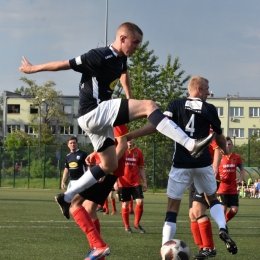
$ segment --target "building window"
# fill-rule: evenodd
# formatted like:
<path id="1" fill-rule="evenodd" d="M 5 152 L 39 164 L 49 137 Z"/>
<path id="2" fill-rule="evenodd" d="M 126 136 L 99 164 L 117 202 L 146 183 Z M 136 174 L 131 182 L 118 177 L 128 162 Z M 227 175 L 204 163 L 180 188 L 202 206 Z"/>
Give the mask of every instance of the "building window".
<path id="1" fill-rule="evenodd" d="M 35 130 L 34 131 L 34 126 L 30 125 L 24 125 L 24 129 L 25 133 L 30 134 L 34 134 Z"/>
<path id="2" fill-rule="evenodd" d="M 50 130 L 52 134 L 56 134 L 56 128 L 57 130 L 56 125 L 51 125 L 50 128 Z"/>
<path id="3" fill-rule="evenodd" d="M 73 135 L 73 126 L 66 126 L 68 127 L 61 126 L 60 129 L 60 134 L 71 135 Z"/>
<path id="4" fill-rule="evenodd" d="M 7 106 L 8 113 L 20 113 L 20 105 L 16 104 L 11 104 Z"/>
<path id="5" fill-rule="evenodd" d="M 85 135 L 85 131 L 83 130 L 82 129 L 79 125 L 78 127 L 78 134 L 83 135 Z"/>
<path id="6" fill-rule="evenodd" d="M 229 131 L 229 137 L 231 137 L 231 138 L 235 136 L 235 138 L 244 138 L 244 129 L 240 128 L 230 128 Z"/>
<path id="7" fill-rule="evenodd" d="M 223 116 L 223 107 L 216 107 L 218 115 L 219 116 Z"/>
<path id="8" fill-rule="evenodd" d="M 10 133 L 11 133 L 17 130 L 20 130 L 20 125 L 7 125 L 7 132 Z"/>
<path id="9" fill-rule="evenodd" d="M 34 105 L 30 105 L 30 114 L 38 114 L 38 106 Z"/>
<path id="10" fill-rule="evenodd" d="M 243 117 L 244 115 L 244 108 L 242 107 L 231 107 L 230 110 L 230 115 L 233 116 Z"/>
<path id="11" fill-rule="evenodd" d="M 70 105 L 66 105 L 63 107 L 64 113 L 68 114 L 72 114 L 72 106 Z"/>
<path id="12" fill-rule="evenodd" d="M 252 129 L 247 130 L 249 131 L 248 134 L 249 137 L 254 136 L 255 136 L 259 137 L 260 135 L 260 129 L 250 128 Z"/>
<path id="13" fill-rule="evenodd" d="M 260 108 L 254 107 L 250 107 L 249 110 L 249 116 L 252 117 L 259 117 L 260 115 Z"/>

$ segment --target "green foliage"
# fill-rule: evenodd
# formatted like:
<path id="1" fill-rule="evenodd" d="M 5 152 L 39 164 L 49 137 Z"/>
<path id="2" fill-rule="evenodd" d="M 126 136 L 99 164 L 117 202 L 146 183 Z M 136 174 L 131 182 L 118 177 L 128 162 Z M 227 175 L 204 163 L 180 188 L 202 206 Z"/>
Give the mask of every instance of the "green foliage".
<path id="1" fill-rule="evenodd" d="M 132 95 L 134 99 L 143 100 L 153 100 L 163 112 L 169 102 L 174 99 L 180 98 L 186 95 L 186 89 L 182 87 L 190 78 L 190 76 L 184 77 L 184 71 L 180 69 L 181 65 L 177 56 L 172 64 L 171 54 L 169 55 L 165 66 L 156 64 L 158 57 L 154 55 L 154 50 L 148 50 L 149 41 L 147 41 L 140 46 L 140 47 L 130 59 L 128 71 L 130 75 L 132 90 Z M 167 138 L 159 133 L 156 133 L 152 135 L 143 137 L 137 141 L 144 142 L 165 141 Z M 133 130 L 141 127 L 147 123 L 147 119 L 141 119 L 128 124 L 129 129 Z M 117 97 L 125 98 L 122 87 L 120 84 L 114 93 Z"/>
<path id="2" fill-rule="evenodd" d="M 56 172 L 57 174 L 57 169 L 52 163 L 51 159 L 48 159 L 44 164 L 44 159 L 42 158 L 39 159 L 41 160 L 32 160 L 30 167 L 30 177 L 33 178 L 41 178 L 45 175 L 46 178 L 55 176 Z"/>

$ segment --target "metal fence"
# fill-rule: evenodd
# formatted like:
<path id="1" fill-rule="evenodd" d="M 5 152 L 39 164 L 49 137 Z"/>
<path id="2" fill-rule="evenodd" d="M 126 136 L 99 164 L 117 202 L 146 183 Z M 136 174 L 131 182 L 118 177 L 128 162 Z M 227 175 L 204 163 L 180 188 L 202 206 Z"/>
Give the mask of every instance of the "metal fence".
<path id="1" fill-rule="evenodd" d="M 10 148 L 0 147 L 0 166 L 1 170 L 0 179 L 0 187 L 27 188 L 32 188 L 55 189 L 60 188 L 62 175 L 64 168 L 65 156 L 69 151 L 66 145 L 61 146 L 21 147 L 14 147 Z M 172 158 L 174 150 L 174 146 L 172 142 L 161 142 L 159 143 L 139 143 L 135 144 L 144 152 L 145 165 L 145 169 L 148 185 L 154 192 L 158 189 L 165 189 L 167 186 L 168 175 L 172 162 Z M 259 167 L 246 167 L 246 172 L 245 181 L 247 181 L 249 177 L 253 180 L 260 177 L 259 171 Z M 79 146 L 80 149 L 86 151 L 87 153 L 91 153 L 93 149 L 91 144 L 83 146 Z"/>

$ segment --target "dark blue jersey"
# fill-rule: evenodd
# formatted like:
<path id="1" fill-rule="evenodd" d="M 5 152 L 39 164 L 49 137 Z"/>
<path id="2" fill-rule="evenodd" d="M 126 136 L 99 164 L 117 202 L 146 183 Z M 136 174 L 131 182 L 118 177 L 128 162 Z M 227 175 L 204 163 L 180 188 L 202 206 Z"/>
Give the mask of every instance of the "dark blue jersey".
<path id="1" fill-rule="evenodd" d="M 125 56 L 120 57 L 113 51 L 112 47 L 103 47 L 101 48 L 94 49 L 76 58 L 70 60 L 70 65 L 73 70 L 81 73 L 82 75 L 79 88 L 79 110 L 78 114 L 81 116 L 96 108 L 101 101 L 110 100 L 113 92 L 123 72 L 126 72 L 127 68 L 127 57 Z"/>
<path id="2" fill-rule="evenodd" d="M 199 98 L 189 98 L 185 99 L 179 100 L 174 100 L 169 103 L 164 114 L 170 119 L 176 123 L 190 138 L 197 139 L 203 138 L 208 136 L 210 131 L 210 126 L 212 126 L 213 131 L 218 134 L 222 134 L 221 123 L 218 116 L 217 111 L 215 106 L 206 102 L 202 102 Z M 194 158 L 190 155 L 189 151 L 180 144 L 176 143 L 175 146 L 175 152 L 173 158 L 173 166 L 177 168 L 199 168 L 208 166 L 212 164 L 212 159 L 208 149 L 205 149 L 199 158 Z"/>
<path id="3" fill-rule="evenodd" d="M 87 156 L 87 153 L 78 149 L 74 152 L 72 152 L 66 155 L 65 164 L 65 169 L 66 167 L 69 171 L 71 181 L 72 180 L 76 180 L 80 178 L 84 173 L 86 170 L 87 166 L 85 160 Z"/>

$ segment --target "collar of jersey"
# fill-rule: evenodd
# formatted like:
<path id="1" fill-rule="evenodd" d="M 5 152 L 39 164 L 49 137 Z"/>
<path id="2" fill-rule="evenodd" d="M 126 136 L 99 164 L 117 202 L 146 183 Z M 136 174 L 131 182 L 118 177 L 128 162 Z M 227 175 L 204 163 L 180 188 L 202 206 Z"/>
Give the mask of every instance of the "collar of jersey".
<path id="1" fill-rule="evenodd" d="M 114 50 L 112 46 L 113 45 L 109 45 L 109 46 L 110 49 L 117 58 L 118 55 Z"/>
<path id="2" fill-rule="evenodd" d="M 194 98 L 188 97 L 188 99 L 194 100 L 203 101 L 199 98 Z"/>
<path id="3" fill-rule="evenodd" d="M 75 152 L 70 152 L 72 153 L 74 153 L 80 150 L 78 148 Z"/>

